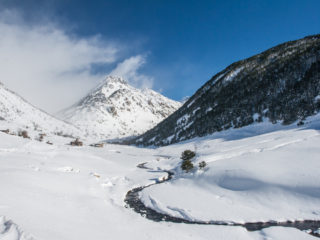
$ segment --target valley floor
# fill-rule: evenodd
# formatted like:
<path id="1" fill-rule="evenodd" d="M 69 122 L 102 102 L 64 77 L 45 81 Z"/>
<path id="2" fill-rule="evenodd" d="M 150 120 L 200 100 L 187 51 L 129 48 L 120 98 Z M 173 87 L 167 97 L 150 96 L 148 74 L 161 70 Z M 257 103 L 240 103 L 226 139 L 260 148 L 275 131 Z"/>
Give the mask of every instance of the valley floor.
<path id="1" fill-rule="evenodd" d="M 49 145 L 34 141 L 0 133 L 0 239 L 6 240 L 27 239 L 63 240 L 102 239 L 227 239 L 318 239 L 296 228 L 272 227 L 249 233 L 245 228 L 231 226 L 193 225 L 150 221 L 125 206 L 124 198 L 130 189 L 152 183 L 164 177 L 163 169 L 170 170 L 176 173 L 171 181 L 149 187 L 140 192 L 140 196 L 145 205 L 163 213 L 191 220 L 243 222 L 252 221 L 320 220 L 320 185 L 319 170 L 320 142 L 319 119 L 302 128 L 286 127 L 264 123 L 241 129 L 228 131 L 208 137 L 157 149 L 148 149 L 114 145 L 107 145 L 103 148 L 83 147 L 73 147 L 66 145 Z M 201 161 L 206 161 L 209 165 L 203 170 L 196 169 L 189 173 L 184 173 L 179 170 L 181 152 L 186 149 L 195 150 L 197 154 L 194 162 L 196 166 Z M 153 170 L 137 168 L 137 164 L 144 163 Z"/>

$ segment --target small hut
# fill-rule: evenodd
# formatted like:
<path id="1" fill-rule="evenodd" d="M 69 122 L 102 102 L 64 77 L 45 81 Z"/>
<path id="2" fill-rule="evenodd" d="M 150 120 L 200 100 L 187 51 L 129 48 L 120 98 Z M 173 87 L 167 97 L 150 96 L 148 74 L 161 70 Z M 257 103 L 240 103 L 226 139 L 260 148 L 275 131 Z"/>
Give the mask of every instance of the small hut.
<path id="1" fill-rule="evenodd" d="M 71 146 L 83 146 L 83 142 L 80 141 L 79 138 L 76 138 L 76 140 L 71 142 L 70 143 Z"/>

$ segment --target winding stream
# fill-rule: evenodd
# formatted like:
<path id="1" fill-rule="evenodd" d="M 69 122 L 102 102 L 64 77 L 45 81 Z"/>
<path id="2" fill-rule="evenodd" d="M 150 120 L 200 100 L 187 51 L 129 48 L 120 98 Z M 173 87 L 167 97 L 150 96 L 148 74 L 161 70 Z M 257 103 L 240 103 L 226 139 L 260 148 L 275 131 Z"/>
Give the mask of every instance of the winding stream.
<path id="1" fill-rule="evenodd" d="M 162 171 L 167 174 L 167 176 L 156 182 L 148 185 L 135 188 L 129 191 L 126 195 L 125 199 L 126 207 L 130 207 L 136 212 L 148 219 L 153 221 L 158 222 L 162 221 L 176 223 L 194 224 L 205 225 L 215 225 L 236 226 L 240 226 L 245 228 L 249 231 L 257 231 L 266 228 L 274 226 L 291 227 L 296 228 L 307 233 L 316 237 L 320 238 L 320 231 L 318 231 L 320 227 L 320 220 L 312 220 L 277 222 L 278 221 L 258 222 L 251 222 L 243 223 L 219 221 L 193 221 L 181 218 L 168 215 L 169 214 L 160 213 L 144 205 L 144 204 L 139 197 L 139 193 L 144 189 L 149 187 L 153 185 L 160 184 L 171 180 L 174 173 L 170 171 L 164 170 Z M 153 170 L 144 165 L 148 163 L 141 163 L 137 167 L 142 169 Z"/>

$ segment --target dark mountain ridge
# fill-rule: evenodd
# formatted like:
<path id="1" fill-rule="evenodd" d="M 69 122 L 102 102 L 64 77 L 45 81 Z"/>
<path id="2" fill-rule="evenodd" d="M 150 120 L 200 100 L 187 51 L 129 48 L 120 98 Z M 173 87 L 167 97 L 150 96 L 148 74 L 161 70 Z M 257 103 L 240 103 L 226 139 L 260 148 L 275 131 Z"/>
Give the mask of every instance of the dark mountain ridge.
<path id="1" fill-rule="evenodd" d="M 161 146 L 200 136 L 206 135 L 231 128 L 238 128 L 249 125 L 255 122 L 261 122 L 266 117 L 273 123 L 291 124 L 299 119 L 299 124 L 303 124 L 303 120 L 307 117 L 316 114 L 320 109 L 320 35 L 312 35 L 299 40 L 284 43 L 247 59 L 236 62 L 214 76 L 206 83 L 178 110 L 151 130 L 127 143 L 146 146 L 150 145 Z"/>

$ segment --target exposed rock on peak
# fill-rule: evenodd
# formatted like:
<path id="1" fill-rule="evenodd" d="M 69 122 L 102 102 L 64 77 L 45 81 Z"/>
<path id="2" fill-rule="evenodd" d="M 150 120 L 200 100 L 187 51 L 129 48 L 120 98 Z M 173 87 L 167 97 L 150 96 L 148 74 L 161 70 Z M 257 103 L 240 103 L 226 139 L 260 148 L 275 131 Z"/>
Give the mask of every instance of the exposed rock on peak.
<path id="1" fill-rule="evenodd" d="M 63 119 L 79 127 L 89 136 L 100 139 L 114 139 L 132 136 L 140 134 L 151 128 L 178 109 L 182 105 L 178 102 L 171 100 L 156 92 L 150 89 L 144 89 L 140 90 L 129 85 L 122 77 L 109 76 L 77 104 L 61 112 L 60 115 Z"/>

